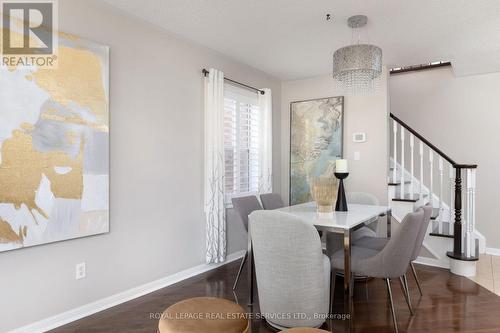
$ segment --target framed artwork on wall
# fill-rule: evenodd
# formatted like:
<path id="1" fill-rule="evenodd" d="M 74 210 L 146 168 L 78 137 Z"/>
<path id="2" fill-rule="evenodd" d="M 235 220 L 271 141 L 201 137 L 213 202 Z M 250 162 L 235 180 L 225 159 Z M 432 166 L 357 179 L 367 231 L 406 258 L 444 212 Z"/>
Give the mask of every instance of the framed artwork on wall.
<path id="1" fill-rule="evenodd" d="M 58 43 L 57 66 L 53 68 L 39 68 L 35 66 L 20 66 L 12 68 L 0 67 L 0 194 L 0 252 L 26 247 L 109 232 L 109 47 L 71 35 L 60 33 Z"/>
<path id="2" fill-rule="evenodd" d="M 290 173 L 289 200 L 291 205 L 312 201 L 309 184 L 310 177 L 333 176 L 335 161 L 343 155 L 343 124 L 344 100 L 343 96 L 292 102 L 290 106 Z"/>

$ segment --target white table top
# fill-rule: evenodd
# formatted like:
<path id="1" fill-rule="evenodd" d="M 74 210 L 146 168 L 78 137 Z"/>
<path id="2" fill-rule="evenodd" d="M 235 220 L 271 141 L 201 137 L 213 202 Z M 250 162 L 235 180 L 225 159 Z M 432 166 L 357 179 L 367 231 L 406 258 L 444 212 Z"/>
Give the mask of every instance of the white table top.
<path id="1" fill-rule="evenodd" d="M 385 214 L 390 211 L 390 207 L 384 206 L 353 204 L 348 204 L 348 212 L 339 212 L 335 211 L 331 213 L 317 213 L 315 202 L 301 204 L 277 209 L 277 211 L 285 212 L 301 219 L 307 222 L 311 222 L 316 228 L 324 230 L 347 230 L 352 229 L 371 220 L 375 217 Z"/>

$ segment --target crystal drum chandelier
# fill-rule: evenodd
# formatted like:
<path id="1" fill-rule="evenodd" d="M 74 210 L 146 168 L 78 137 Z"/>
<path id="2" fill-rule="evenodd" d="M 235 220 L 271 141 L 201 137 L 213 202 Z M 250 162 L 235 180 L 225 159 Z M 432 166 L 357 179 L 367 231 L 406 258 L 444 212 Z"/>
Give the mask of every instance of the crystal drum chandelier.
<path id="1" fill-rule="evenodd" d="M 349 94 L 358 95 L 370 94 L 375 90 L 377 83 L 377 79 L 382 71 L 382 50 L 378 46 L 367 44 L 360 44 L 359 39 L 357 44 L 351 45 L 338 49 L 333 56 L 333 77 L 344 91 Z M 348 24 L 353 30 L 365 26 L 367 22 L 367 17 L 363 15 L 352 16 L 348 20 Z"/>

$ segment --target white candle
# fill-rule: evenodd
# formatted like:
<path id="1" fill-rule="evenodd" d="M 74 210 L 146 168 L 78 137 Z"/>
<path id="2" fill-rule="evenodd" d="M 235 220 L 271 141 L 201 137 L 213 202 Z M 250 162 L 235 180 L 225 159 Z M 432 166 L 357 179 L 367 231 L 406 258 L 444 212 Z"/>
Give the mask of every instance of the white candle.
<path id="1" fill-rule="evenodd" d="M 347 173 L 348 171 L 347 160 L 345 159 L 337 159 L 336 162 L 336 172 L 339 173 Z"/>

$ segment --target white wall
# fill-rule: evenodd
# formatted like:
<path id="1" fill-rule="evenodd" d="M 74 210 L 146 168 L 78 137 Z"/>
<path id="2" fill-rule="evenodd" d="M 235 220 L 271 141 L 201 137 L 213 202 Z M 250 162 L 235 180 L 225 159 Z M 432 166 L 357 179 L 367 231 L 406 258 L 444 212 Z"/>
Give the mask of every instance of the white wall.
<path id="1" fill-rule="evenodd" d="M 120 12 L 98 1 L 65 0 L 59 2 L 61 30 L 110 46 L 111 182 L 111 230 L 109 234 L 0 253 L 0 333 L 18 327 L 171 274 L 204 262 L 205 228 L 203 213 L 203 83 L 201 68 L 215 67 L 223 70 L 227 76 L 258 87 L 269 87 L 273 90 L 275 115 L 274 130 L 276 188 L 279 187 L 280 163 L 280 82 L 273 77 L 233 61 L 218 53 L 177 38 L 166 32 Z M 229 251 L 235 251 L 246 245 L 241 225 L 229 227 Z M 87 279 L 75 281 L 75 264 L 82 261 L 87 262 Z"/>
<path id="2" fill-rule="evenodd" d="M 344 102 L 344 158 L 348 159 L 350 174 L 346 182 L 346 190 L 372 193 L 378 197 L 381 203 L 387 203 L 388 142 L 388 105 L 387 72 L 385 68 L 380 81 L 380 87 L 376 94 L 369 96 L 346 96 Z M 296 101 L 328 97 L 339 96 L 343 94 L 338 92 L 331 76 L 327 75 L 308 79 L 283 82 L 281 96 L 282 105 L 281 110 L 282 127 L 281 132 L 282 153 L 281 192 L 287 199 L 289 191 L 289 165 L 290 117 L 290 103 Z M 367 136 L 367 143 L 354 143 L 351 136 L 356 132 L 365 132 Z M 361 160 L 353 161 L 354 151 L 360 152 Z"/>
<path id="3" fill-rule="evenodd" d="M 500 175 L 498 171 L 500 167 L 500 133 L 499 129 L 500 119 L 499 93 L 500 81 L 500 73 L 461 77 L 455 77 L 450 67 L 434 70 L 394 75 L 389 78 L 391 111 L 433 143 L 458 163 L 478 164 L 477 175 L 477 192 L 476 213 L 478 230 L 486 237 L 488 247 L 500 248 L 500 231 L 497 214 L 498 198 L 500 198 Z"/>

